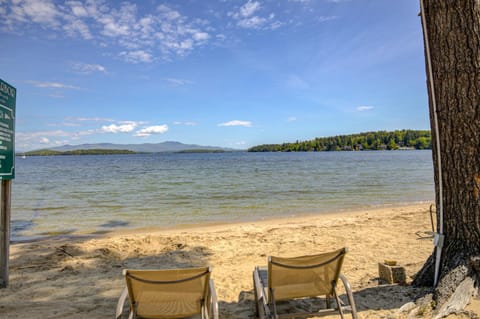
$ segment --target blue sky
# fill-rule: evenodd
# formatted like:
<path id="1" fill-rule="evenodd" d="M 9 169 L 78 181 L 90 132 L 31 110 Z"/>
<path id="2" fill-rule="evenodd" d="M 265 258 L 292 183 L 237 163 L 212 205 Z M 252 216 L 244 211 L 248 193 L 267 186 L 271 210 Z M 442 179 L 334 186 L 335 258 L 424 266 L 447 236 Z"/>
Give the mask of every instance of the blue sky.
<path id="1" fill-rule="evenodd" d="M 429 129 L 423 47 L 418 0 L 256 0 L 98 1 L 0 0 L 0 78 L 17 88 L 16 128 L 16 150 L 28 150 L 71 144 L 94 143 L 154 143 L 168 141 L 238 148 L 245 148 L 259 144 L 288 142 L 318 137 L 378 130 L 413 129 Z"/>

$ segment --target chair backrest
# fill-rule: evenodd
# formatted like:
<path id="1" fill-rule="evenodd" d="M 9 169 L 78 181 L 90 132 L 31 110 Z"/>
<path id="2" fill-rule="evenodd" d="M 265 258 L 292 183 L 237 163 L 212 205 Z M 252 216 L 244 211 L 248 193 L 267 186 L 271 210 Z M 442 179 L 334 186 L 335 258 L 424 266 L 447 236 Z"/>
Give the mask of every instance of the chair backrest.
<path id="1" fill-rule="evenodd" d="M 313 297 L 323 295 L 333 295 L 333 290 L 339 277 L 344 257 L 347 251 L 346 247 L 338 250 L 331 252 L 314 255 L 289 258 L 273 257 L 269 257 L 268 268 L 268 287 L 274 291 L 274 297 L 276 301 L 305 297 Z M 272 297 L 269 293 L 269 300 L 272 301 Z"/>
<path id="2" fill-rule="evenodd" d="M 138 316 L 148 318 L 183 318 L 192 316 L 201 313 L 202 303 L 206 301 L 208 293 L 208 288 L 211 270 L 208 266 L 201 268 L 195 268 L 164 270 L 124 270 L 125 277 L 128 290 L 131 308 L 134 309 Z"/>

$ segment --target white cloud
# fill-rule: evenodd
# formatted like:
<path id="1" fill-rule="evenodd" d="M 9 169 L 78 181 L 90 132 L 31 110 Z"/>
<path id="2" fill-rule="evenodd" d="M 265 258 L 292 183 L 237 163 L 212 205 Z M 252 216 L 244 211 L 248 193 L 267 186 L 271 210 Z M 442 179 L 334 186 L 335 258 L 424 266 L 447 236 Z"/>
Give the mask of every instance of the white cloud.
<path id="1" fill-rule="evenodd" d="M 174 10 L 163 4 L 162 4 L 157 7 L 157 9 L 160 13 L 161 12 L 164 17 L 168 20 L 175 20 L 181 17 L 181 14 L 178 12 Z"/>
<path id="2" fill-rule="evenodd" d="M 267 20 L 264 18 L 258 16 L 254 16 L 249 18 L 239 20 L 238 22 L 238 26 L 245 28 L 249 28 L 251 29 L 258 28 L 265 24 Z"/>
<path id="3" fill-rule="evenodd" d="M 152 54 L 143 50 L 139 50 L 135 51 L 124 51 L 119 54 L 122 57 L 128 62 L 135 63 L 146 62 L 144 63 L 152 62 L 153 58 Z"/>
<path id="4" fill-rule="evenodd" d="M 68 144 L 70 140 L 75 138 L 79 134 L 75 133 L 68 132 L 61 130 L 56 130 L 54 131 L 48 131 L 26 132 L 17 131 L 15 135 L 15 143 L 18 149 L 23 151 L 42 148 L 64 144 Z"/>
<path id="5" fill-rule="evenodd" d="M 35 87 L 44 88 L 64 89 L 74 89 L 78 90 L 82 88 L 75 86 L 62 83 L 54 82 L 49 82 L 31 81 L 27 81 L 27 83 L 29 83 L 35 86 Z"/>
<path id="6" fill-rule="evenodd" d="M 374 109 L 374 106 L 358 106 L 356 109 L 361 112 L 364 111 L 368 111 Z"/>
<path id="7" fill-rule="evenodd" d="M 73 66 L 73 70 L 78 73 L 85 74 L 90 74 L 96 72 L 106 73 L 106 69 L 104 66 L 97 64 L 76 63 L 75 63 Z"/>
<path id="8" fill-rule="evenodd" d="M 126 36 L 128 36 L 130 31 L 129 26 L 124 24 L 124 25 L 119 24 L 110 17 L 105 17 L 102 22 L 104 23 L 102 34 L 109 37 Z"/>
<path id="9" fill-rule="evenodd" d="M 140 121 L 117 121 L 110 125 L 105 125 L 98 128 L 91 128 L 92 123 L 95 127 L 95 123 L 100 122 L 114 122 L 114 120 L 108 118 L 92 117 L 69 117 L 65 119 L 66 122 L 59 124 L 58 122 L 51 125 L 56 127 L 63 126 L 66 130 L 39 131 L 35 132 L 26 132 L 16 131 L 15 142 L 22 150 L 38 149 L 50 146 L 55 146 L 76 143 L 88 136 L 110 133 L 114 134 L 119 133 L 131 133 L 140 125 L 147 123 Z M 73 127 L 78 128 L 78 130 L 72 131 L 68 131 Z M 153 127 L 152 132 L 157 131 Z"/>
<path id="10" fill-rule="evenodd" d="M 160 125 L 156 126 L 152 126 L 144 128 L 140 130 L 135 133 L 135 136 L 140 137 L 147 137 L 153 134 L 162 134 L 168 131 L 168 125 Z"/>
<path id="11" fill-rule="evenodd" d="M 222 126 L 226 127 L 235 126 L 252 127 L 252 122 L 248 121 L 233 120 L 228 122 L 218 124 L 218 126 Z"/>
<path id="12" fill-rule="evenodd" d="M 79 17 L 86 17 L 88 16 L 88 12 L 87 10 L 80 1 L 68 1 L 66 4 L 70 6 L 71 10 L 73 15 Z"/>
<path id="13" fill-rule="evenodd" d="M 287 122 L 293 122 L 297 121 L 297 118 L 293 116 L 287 118 Z"/>
<path id="14" fill-rule="evenodd" d="M 103 30 L 100 32 L 104 35 L 108 37 L 118 37 L 123 36 L 130 37 L 132 34 L 132 29 L 136 23 L 136 19 L 137 9 L 135 4 L 131 4 L 127 2 L 123 2 L 118 10 L 114 9 L 108 13 L 104 13 L 97 21 L 103 24 Z"/>
<path id="15" fill-rule="evenodd" d="M 57 17 L 59 16 L 59 12 L 56 6 L 53 1 L 47 0 L 17 0 L 12 2 L 12 6 L 11 10 L 13 14 L 11 18 L 18 21 L 31 21 L 36 23 L 45 24 L 50 26 L 54 26 L 58 25 Z"/>
<path id="16" fill-rule="evenodd" d="M 75 37 L 78 33 L 83 39 L 88 40 L 93 39 L 93 35 L 92 35 L 88 26 L 86 23 L 78 19 L 67 19 L 68 22 L 63 26 L 63 28 L 67 34 L 68 35 L 72 37 Z"/>
<path id="17" fill-rule="evenodd" d="M 0 30 L 19 34 L 30 33 L 34 36 L 42 36 L 40 32 L 57 37 L 64 36 L 92 41 L 96 45 L 109 48 L 116 51 L 116 55 L 131 63 L 150 63 L 160 59 L 169 60 L 173 57 L 186 55 L 197 48 L 207 44 L 211 37 L 210 32 L 214 31 L 209 21 L 201 19 L 188 17 L 166 5 L 158 6 L 156 12 L 140 13 L 135 3 L 125 2 L 111 2 L 90 0 L 57 2 L 52 0 L 13 0 L 9 3 L 1 1 L 0 16 Z"/>
<path id="18" fill-rule="evenodd" d="M 124 124 L 119 124 L 121 125 L 114 124 L 103 126 L 101 128 L 101 132 L 108 133 L 115 133 L 113 134 L 120 133 L 127 133 L 131 132 L 137 127 L 137 123 L 133 122 L 127 122 Z"/>
<path id="19" fill-rule="evenodd" d="M 209 39 L 210 37 L 210 35 L 208 33 L 204 32 L 197 32 L 193 34 L 193 39 L 197 41 L 204 41 Z"/>
<path id="20" fill-rule="evenodd" d="M 241 16 L 246 17 L 248 17 L 252 15 L 261 8 L 260 3 L 256 1 L 253 2 L 250 0 L 248 2 L 243 5 L 240 9 L 240 12 Z"/>
<path id="21" fill-rule="evenodd" d="M 262 8 L 260 2 L 248 0 L 248 1 L 234 12 L 229 12 L 228 15 L 237 21 L 236 23 L 239 27 L 247 29 L 269 29 L 271 30 L 276 29 L 282 25 L 282 23 L 275 20 L 275 13 L 266 14 L 265 16 L 259 15 Z"/>

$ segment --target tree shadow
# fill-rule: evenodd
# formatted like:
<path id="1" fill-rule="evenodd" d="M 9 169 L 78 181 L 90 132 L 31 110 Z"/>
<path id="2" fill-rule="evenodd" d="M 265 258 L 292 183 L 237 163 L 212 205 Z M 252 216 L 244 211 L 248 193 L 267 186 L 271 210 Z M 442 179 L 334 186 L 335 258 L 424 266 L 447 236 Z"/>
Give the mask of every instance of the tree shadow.
<path id="1" fill-rule="evenodd" d="M 415 301 L 415 300 L 431 291 L 431 288 L 427 287 L 417 287 L 409 285 L 401 285 L 393 284 L 389 285 L 385 284 L 374 287 L 365 288 L 354 292 L 354 297 L 358 311 L 377 310 L 388 310 L 397 309 L 409 302 Z"/>
<path id="2" fill-rule="evenodd" d="M 369 311 L 388 310 L 398 309 L 406 303 L 413 301 L 431 291 L 429 287 L 420 287 L 393 285 L 378 285 L 380 286 L 366 288 L 353 292 L 355 302 L 358 313 Z M 238 301 L 234 302 L 219 301 L 219 308 L 223 318 L 239 319 L 240 318 L 255 318 L 255 302 L 253 290 L 239 292 Z M 280 313 L 313 312 L 326 308 L 326 302 L 325 298 L 303 298 L 290 301 L 284 301 L 277 303 L 277 308 Z M 345 294 L 342 294 L 338 297 L 345 302 L 347 298 Z"/>
<path id="3" fill-rule="evenodd" d="M 234 302 L 219 301 L 218 303 L 220 316 L 223 319 L 244 318 L 255 318 L 255 303 L 254 294 L 253 290 L 249 291 L 241 291 L 238 297 L 238 301 Z"/>

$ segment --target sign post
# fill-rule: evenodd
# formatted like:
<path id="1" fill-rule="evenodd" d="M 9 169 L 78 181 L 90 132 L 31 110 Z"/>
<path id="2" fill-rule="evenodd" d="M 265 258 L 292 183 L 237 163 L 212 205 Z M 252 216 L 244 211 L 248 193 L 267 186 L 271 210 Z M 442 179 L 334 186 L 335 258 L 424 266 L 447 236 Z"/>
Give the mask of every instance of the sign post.
<path id="1" fill-rule="evenodd" d="M 10 234 L 11 198 L 11 182 L 14 177 L 15 168 L 14 164 L 15 160 L 15 151 L 14 147 L 15 135 L 15 119 L 16 97 L 16 89 L 12 86 L 0 79 L 0 173 L 1 187 L 0 210 L 0 288 L 4 288 L 8 286 L 9 272 L 9 256 Z"/>

